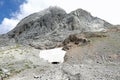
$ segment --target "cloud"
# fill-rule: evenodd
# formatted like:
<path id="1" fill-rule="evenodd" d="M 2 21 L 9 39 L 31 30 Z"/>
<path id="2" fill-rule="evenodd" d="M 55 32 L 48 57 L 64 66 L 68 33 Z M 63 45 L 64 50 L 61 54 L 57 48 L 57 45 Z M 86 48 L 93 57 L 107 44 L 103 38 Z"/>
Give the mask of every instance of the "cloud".
<path id="1" fill-rule="evenodd" d="M 15 27 L 13 26 L 17 26 L 15 25 L 20 21 L 16 19 L 12 19 L 4 18 L 4 20 L 3 20 L 1 25 L 0 26 L 0 33 L 2 34 L 8 32 L 8 31 L 13 29 Z"/>
<path id="2" fill-rule="evenodd" d="M 26 2 L 21 5 L 20 6 L 20 10 L 18 12 L 12 13 L 11 13 L 13 17 L 9 19 L 8 18 L 4 18 L 4 19 L 0 25 L 0 33 L 5 33 L 9 31 L 14 28 L 19 21 L 26 16 L 32 13 L 37 12 L 44 9 L 49 7 L 50 6 L 58 6 L 64 9 L 68 12 L 69 12 L 78 8 L 81 8 L 88 11 L 92 13 L 93 16 L 96 16 L 108 21 L 109 22 L 115 24 L 116 24 L 120 23 L 120 18 L 119 13 L 120 15 L 119 7 L 120 7 L 119 5 L 120 1 L 118 0 L 26 0 Z M 20 0 L 15 0 L 18 1 Z"/>

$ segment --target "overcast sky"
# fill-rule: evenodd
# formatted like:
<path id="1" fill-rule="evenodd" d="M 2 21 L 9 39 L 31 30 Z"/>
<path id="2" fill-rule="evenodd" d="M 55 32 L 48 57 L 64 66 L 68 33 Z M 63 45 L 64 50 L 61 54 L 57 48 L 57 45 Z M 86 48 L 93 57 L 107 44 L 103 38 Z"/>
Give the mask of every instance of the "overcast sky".
<path id="1" fill-rule="evenodd" d="M 93 16 L 98 17 L 107 21 L 113 24 L 120 24 L 120 8 L 119 10 L 120 6 L 120 0 L 0 0 L 0 33 L 5 33 L 9 31 L 14 28 L 19 21 L 26 16 L 32 13 L 37 12 L 44 9 L 49 7 L 50 6 L 58 6 L 66 10 L 68 13 L 72 11 L 78 9 L 76 8 L 81 8 L 88 11 L 89 12 L 93 15 Z"/>

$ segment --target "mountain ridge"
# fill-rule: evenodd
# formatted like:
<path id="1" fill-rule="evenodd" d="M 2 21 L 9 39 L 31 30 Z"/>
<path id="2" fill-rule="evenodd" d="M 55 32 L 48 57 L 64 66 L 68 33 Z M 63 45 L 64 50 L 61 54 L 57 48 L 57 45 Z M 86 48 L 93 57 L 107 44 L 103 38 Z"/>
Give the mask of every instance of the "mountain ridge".
<path id="1" fill-rule="evenodd" d="M 57 43 L 61 42 L 67 37 L 71 34 L 74 34 L 84 32 L 95 32 L 104 31 L 108 28 L 111 28 L 113 25 L 99 18 L 95 17 L 94 17 L 88 12 L 82 9 L 78 9 L 69 13 L 67 13 L 62 9 L 58 7 L 50 7 L 42 11 L 32 14 L 21 20 L 15 28 L 11 31 L 6 34 L 10 37 L 8 38 L 14 38 L 16 42 L 27 45 L 32 44 L 36 45 L 37 44 L 44 44 L 44 41 L 47 39 L 48 41 L 48 43 L 57 45 Z M 43 41 L 40 40 L 42 37 Z M 54 38 L 55 40 L 52 39 Z M 41 43 L 42 41 L 43 43 Z"/>

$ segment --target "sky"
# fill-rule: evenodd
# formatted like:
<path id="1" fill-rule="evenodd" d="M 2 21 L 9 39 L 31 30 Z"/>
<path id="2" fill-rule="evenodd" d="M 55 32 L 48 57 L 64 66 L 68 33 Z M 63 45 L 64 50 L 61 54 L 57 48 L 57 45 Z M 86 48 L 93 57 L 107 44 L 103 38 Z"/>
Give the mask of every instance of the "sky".
<path id="1" fill-rule="evenodd" d="M 93 16 L 98 17 L 107 21 L 113 24 L 120 24 L 120 9 L 119 9 L 120 7 L 119 2 L 120 4 L 120 0 L 0 0 L 0 34 L 6 33 L 11 30 L 17 25 L 20 20 L 29 15 L 35 12 L 37 12 L 49 7 L 50 6 L 57 6 L 63 8 L 68 13 L 79 8 L 81 8 L 88 11 L 89 12 L 93 15 Z"/>

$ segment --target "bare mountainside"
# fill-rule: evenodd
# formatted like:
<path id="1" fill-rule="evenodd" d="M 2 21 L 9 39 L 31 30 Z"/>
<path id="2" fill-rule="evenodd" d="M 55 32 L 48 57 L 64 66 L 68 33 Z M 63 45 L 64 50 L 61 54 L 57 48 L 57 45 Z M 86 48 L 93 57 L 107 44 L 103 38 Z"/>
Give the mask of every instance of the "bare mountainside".
<path id="1" fill-rule="evenodd" d="M 18 24 L 12 31 L 8 32 L 9 39 L 10 38 L 14 38 L 17 43 L 25 44 L 34 46 L 40 48 L 44 48 L 55 47 L 59 45 L 63 40 L 71 34 L 79 33 L 84 32 L 89 32 L 104 31 L 108 28 L 112 27 L 112 24 L 109 23 L 103 20 L 96 17 L 94 17 L 88 12 L 84 10 L 80 9 L 78 9 L 67 14 L 63 9 L 56 7 L 51 7 L 49 8 L 44 10 L 40 12 L 32 14 L 20 21 Z"/>
<path id="2" fill-rule="evenodd" d="M 118 25 L 113 25 L 99 18 L 95 17 L 94 17 L 88 12 L 82 9 L 78 9 L 70 13 L 66 13 L 63 9 L 56 7 L 50 7 L 50 8 L 43 10 L 43 11 L 32 14 L 20 21 L 16 27 L 11 31 L 6 34 L 0 35 L 0 80 L 120 80 L 120 26 Z M 55 62 L 49 62 L 39 57 L 39 54 L 42 49 L 48 49 L 59 48 L 57 47 L 62 47 L 65 52 L 66 50 L 66 53 L 64 57 L 64 61 L 63 63 Z"/>

